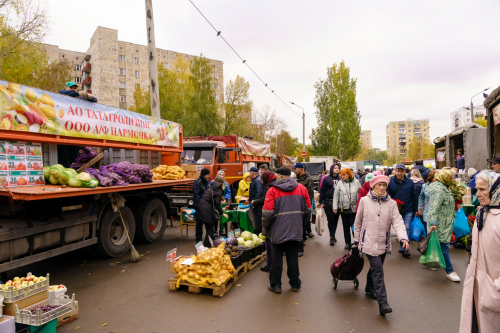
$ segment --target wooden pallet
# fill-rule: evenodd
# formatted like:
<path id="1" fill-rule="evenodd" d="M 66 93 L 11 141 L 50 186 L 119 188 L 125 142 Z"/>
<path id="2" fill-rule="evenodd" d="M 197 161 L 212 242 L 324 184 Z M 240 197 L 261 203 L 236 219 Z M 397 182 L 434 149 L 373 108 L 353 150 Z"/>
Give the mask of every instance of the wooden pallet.
<path id="1" fill-rule="evenodd" d="M 205 289 L 212 289 L 212 295 L 215 297 L 223 297 L 236 282 L 248 271 L 248 266 L 246 262 L 240 266 L 232 273 L 232 277 L 224 284 L 219 286 L 213 284 L 203 287 L 201 287 L 191 283 L 183 281 L 180 281 L 179 286 L 188 286 L 188 292 L 194 294 L 199 294 Z M 177 280 L 174 276 L 168 280 L 169 286 L 169 291 L 177 291 Z"/>
<path id="2" fill-rule="evenodd" d="M 245 264 L 248 266 L 248 270 L 252 270 L 253 269 L 266 259 L 266 252 L 263 252 L 262 254 L 252 259 Z"/>

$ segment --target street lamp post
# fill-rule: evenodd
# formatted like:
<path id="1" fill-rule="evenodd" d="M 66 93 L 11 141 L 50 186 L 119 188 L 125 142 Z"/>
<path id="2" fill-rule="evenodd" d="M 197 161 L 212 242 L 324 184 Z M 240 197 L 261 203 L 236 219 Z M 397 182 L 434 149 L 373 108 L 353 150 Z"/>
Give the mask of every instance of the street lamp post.
<path id="1" fill-rule="evenodd" d="M 471 119 L 473 123 L 475 121 L 473 108 L 473 104 L 472 99 L 476 96 L 490 89 L 491 88 L 487 88 L 483 90 L 475 95 L 471 97 L 471 106 L 470 111 L 471 109 Z"/>
<path id="2" fill-rule="evenodd" d="M 304 108 L 298 105 L 293 102 L 290 102 L 291 104 L 296 106 L 302 109 L 303 111 L 303 145 L 302 150 L 303 152 L 307 151 L 305 149 L 305 113 Z M 306 158 L 304 155 L 303 157 L 303 162 L 307 161 L 306 160 Z"/>

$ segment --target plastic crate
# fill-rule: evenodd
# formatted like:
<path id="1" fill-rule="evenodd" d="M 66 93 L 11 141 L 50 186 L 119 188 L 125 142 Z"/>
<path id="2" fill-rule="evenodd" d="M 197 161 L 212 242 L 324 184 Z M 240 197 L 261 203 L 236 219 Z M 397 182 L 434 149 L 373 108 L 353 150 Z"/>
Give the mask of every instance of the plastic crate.
<path id="1" fill-rule="evenodd" d="M 239 250 L 239 254 L 235 257 L 230 257 L 232 264 L 234 267 L 236 269 L 243 264 L 243 257 L 244 255 L 242 251 L 240 252 Z"/>
<path id="2" fill-rule="evenodd" d="M 16 304 L 15 309 L 15 321 L 18 323 L 36 326 L 40 326 L 45 324 L 50 321 L 67 313 L 72 311 L 75 307 L 75 294 L 73 294 L 71 299 L 66 295 L 60 297 L 59 302 L 60 306 L 50 311 L 43 313 L 41 309 L 36 310 L 35 314 L 31 314 L 31 309 L 41 305 L 48 305 L 50 301 L 45 300 L 35 304 L 27 308 L 19 310 Z"/>
<path id="3" fill-rule="evenodd" d="M 20 289 L 15 290 L 11 285 L 7 290 L 0 289 L 0 296 L 4 297 L 3 303 L 13 303 L 20 300 L 31 296 L 44 291 L 48 290 L 49 286 L 49 274 L 47 274 L 45 280 L 41 281 Z M 28 273 L 28 278 L 33 274 Z"/>

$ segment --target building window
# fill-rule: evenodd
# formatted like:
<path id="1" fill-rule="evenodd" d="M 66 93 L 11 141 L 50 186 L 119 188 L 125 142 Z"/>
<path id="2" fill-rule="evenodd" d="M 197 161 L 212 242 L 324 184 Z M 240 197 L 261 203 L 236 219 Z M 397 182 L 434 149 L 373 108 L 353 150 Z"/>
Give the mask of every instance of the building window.
<path id="1" fill-rule="evenodd" d="M 163 63 L 164 68 L 167 69 L 168 69 L 168 63 L 164 62 L 166 63 Z"/>
<path id="2" fill-rule="evenodd" d="M 138 88 L 140 88 L 140 84 L 136 83 L 135 86 L 136 90 Z"/>
<path id="3" fill-rule="evenodd" d="M 213 86 L 214 89 L 217 89 L 218 87 L 218 83 L 214 83 Z"/>
<path id="4" fill-rule="evenodd" d="M 74 64 L 74 71 L 80 71 L 81 70 L 81 66 L 77 64 Z"/>
<path id="5" fill-rule="evenodd" d="M 181 70 L 182 69 L 178 68 L 178 72 L 181 72 Z"/>
<path id="6" fill-rule="evenodd" d="M 126 83 L 124 82 L 119 82 L 119 88 L 122 89 L 126 89 Z"/>
<path id="7" fill-rule="evenodd" d="M 218 79 L 218 73 L 217 72 L 213 72 L 213 77 L 216 79 Z"/>
<path id="8" fill-rule="evenodd" d="M 408 132 L 411 133 L 411 129 L 409 129 Z"/>
<path id="9" fill-rule="evenodd" d="M 126 70 L 123 68 L 119 68 L 119 75 L 126 75 Z"/>
<path id="10" fill-rule="evenodd" d="M 124 95 L 119 95 L 119 101 L 122 102 L 126 102 L 126 96 Z"/>
<path id="11" fill-rule="evenodd" d="M 118 61 L 123 62 L 125 62 L 125 55 L 118 55 Z"/>
<path id="12" fill-rule="evenodd" d="M 394 133 L 396 133 L 395 129 L 393 132 Z"/>
<path id="13" fill-rule="evenodd" d="M 81 83 L 82 81 L 82 77 L 75 77 L 75 83 Z"/>
<path id="14" fill-rule="evenodd" d="M 139 62 L 139 58 L 136 57 L 135 60 L 135 64 L 137 64 L 138 66 Z"/>
<path id="15" fill-rule="evenodd" d="M 426 129 L 424 129 L 424 132 L 426 132 Z"/>
<path id="16" fill-rule="evenodd" d="M 218 100 L 218 94 L 214 94 L 215 101 L 216 100 Z"/>
<path id="17" fill-rule="evenodd" d="M 137 69 L 135 72 L 135 77 L 138 78 L 139 76 L 139 72 Z"/>

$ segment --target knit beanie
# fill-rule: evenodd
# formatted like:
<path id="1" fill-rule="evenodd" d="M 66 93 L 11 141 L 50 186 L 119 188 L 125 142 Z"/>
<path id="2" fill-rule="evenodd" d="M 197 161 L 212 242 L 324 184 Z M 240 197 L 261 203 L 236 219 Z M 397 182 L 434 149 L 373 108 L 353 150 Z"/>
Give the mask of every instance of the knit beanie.
<path id="1" fill-rule="evenodd" d="M 380 176 L 376 176 L 370 180 L 370 187 L 373 188 L 377 183 L 384 182 L 388 185 L 390 180 L 388 177 L 383 175 L 378 175 Z"/>
<path id="2" fill-rule="evenodd" d="M 368 173 L 365 177 L 365 182 L 368 182 L 376 176 L 372 173 Z"/>

